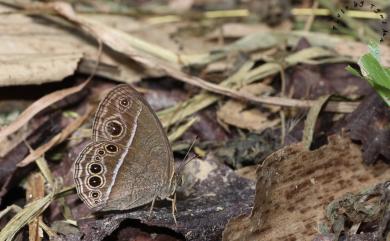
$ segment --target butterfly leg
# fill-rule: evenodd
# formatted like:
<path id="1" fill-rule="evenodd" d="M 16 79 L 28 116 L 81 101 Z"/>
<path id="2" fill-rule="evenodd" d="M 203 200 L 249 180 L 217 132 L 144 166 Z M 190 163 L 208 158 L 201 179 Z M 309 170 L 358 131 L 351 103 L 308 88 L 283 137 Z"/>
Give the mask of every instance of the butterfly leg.
<path id="1" fill-rule="evenodd" d="M 150 208 L 148 217 L 149 217 L 150 219 L 151 215 L 154 205 L 155 201 L 157 197 L 158 196 L 155 196 L 152 201 L 151 206 Z"/>
<path id="2" fill-rule="evenodd" d="M 175 214 L 177 212 L 176 203 L 176 193 L 174 193 L 174 195 L 173 199 L 171 198 L 165 198 L 170 201 L 171 201 L 172 205 L 172 215 L 175 223 L 177 226 L 177 222 Z"/>

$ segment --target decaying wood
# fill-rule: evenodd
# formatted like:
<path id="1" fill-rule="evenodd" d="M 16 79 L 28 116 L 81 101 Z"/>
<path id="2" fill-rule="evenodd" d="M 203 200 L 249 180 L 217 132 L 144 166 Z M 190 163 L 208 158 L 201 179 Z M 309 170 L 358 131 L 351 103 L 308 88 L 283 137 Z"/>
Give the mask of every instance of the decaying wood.
<path id="1" fill-rule="evenodd" d="M 387 180 L 390 178 L 390 171 L 383 162 L 373 167 L 368 167 L 363 164 L 362 154 L 358 146 L 352 143 L 348 138 L 340 136 L 331 136 L 328 144 L 314 151 L 308 151 L 300 144 L 288 146 L 274 153 L 265 160 L 262 166 L 258 168 L 257 175 L 256 194 L 254 208 L 251 215 L 238 217 L 231 220 L 224 231 L 223 241 L 245 240 L 249 241 L 262 240 L 267 241 L 284 240 L 312 240 L 319 231 L 320 223 L 326 223 L 324 209 L 332 201 L 349 192 L 356 192 Z"/>

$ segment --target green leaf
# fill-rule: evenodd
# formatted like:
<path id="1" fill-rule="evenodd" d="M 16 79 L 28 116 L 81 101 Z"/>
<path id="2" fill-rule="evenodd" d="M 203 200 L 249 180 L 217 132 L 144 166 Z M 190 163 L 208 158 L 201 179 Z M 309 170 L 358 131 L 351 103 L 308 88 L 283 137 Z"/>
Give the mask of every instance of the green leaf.
<path id="1" fill-rule="evenodd" d="M 359 59 L 358 64 L 360 66 L 363 76 L 382 98 L 389 107 L 390 105 L 390 68 L 383 67 L 380 63 L 380 56 L 379 45 L 376 43 L 372 42 L 368 45 L 370 53 L 366 54 Z M 352 67 L 348 68 L 347 66 L 347 70 L 353 74 L 356 74 L 352 68 Z"/>
<path id="2" fill-rule="evenodd" d="M 374 84 L 374 88 L 386 103 L 389 107 L 390 105 L 390 89 L 387 89 L 381 86 L 375 85 Z"/>
<path id="3" fill-rule="evenodd" d="M 358 77 L 362 78 L 363 77 L 360 73 L 359 71 L 352 67 L 353 66 L 348 65 L 345 69 L 350 73 L 355 76 Z"/>
<path id="4" fill-rule="evenodd" d="M 388 89 L 390 89 L 390 72 L 383 67 L 374 56 L 370 53 L 369 53 L 360 58 L 359 62 L 358 63 L 361 68 L 362 68 L 364 76 L 370 78 L 375 84 L 379 85 Z"/>
<path id="5" fill-rule="evenodd" d="M 380 51 L 378 43 L 373 41 L 370 41 L 370 44 L 368 46 L 370 52 L 379 62 L 380 60 Z"/>

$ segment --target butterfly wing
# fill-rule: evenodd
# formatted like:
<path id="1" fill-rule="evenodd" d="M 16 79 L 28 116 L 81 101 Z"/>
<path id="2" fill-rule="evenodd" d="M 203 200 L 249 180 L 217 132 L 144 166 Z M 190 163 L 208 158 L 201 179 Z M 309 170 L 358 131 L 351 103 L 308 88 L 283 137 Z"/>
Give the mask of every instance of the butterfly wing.
<path id="1" fill-rule="evenodd" d="M 81 153 L 75 165 L 75 169 L 87 170 L 75 172 L 75 176 L 79 194 L 85 202 L 91 200 L 92 191 L 96 189 L 101 192 L 101 200 L 93 207 L 104 210 L 113 210 L 128 209 L 148 203 L 156 197 L 164 198 L 170 194 L 170 189 L 174 168 L 172 151 L 164 130 L 156 115 L 142 96 L 128 85 L 120 85 L 108 93 L 104 100 L 100 104 L 97 110 L 93 126 L 93 144 L 87 146 Z M 105 185 L 91 190 L 90 176 L 84 177 L 87 173 L 96 176 L 89 169 L 95 155 L 98 145 L 115 145 L 119 151 L 104 159 L 103 167 L 106 171 L 101 178 Z"/>
<path id="2" fill-rule="evenodd" d="M 74 177 L 78 194 L 85 204 L 91 208 L 98 210 L 103 208 L 107 202 L 110 185 L 113 180 L 113 175 L 110 174 L 114 172 L 114 160 L 118 160 L 124 148 L 110 142 L 98 141 L 100 142 L 91 142 L 82 150 L 77 159 L 74 166 Z"/>

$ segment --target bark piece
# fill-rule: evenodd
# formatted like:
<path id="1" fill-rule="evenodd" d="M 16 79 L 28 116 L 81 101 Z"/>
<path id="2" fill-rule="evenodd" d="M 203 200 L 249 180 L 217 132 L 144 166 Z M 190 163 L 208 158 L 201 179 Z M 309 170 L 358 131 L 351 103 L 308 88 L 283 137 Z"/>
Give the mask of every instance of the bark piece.
<path id="1" fill-rule="evenodd" d="M 257 174 L 256 194 L 254 208 L 250 216 L 242 216 L 231 220 L 224 231 L 223 240 L 245 240 L 249 241 L 254 240 L 270 241 L 281 240 L 312 240 L 318 233 L 320 223 L 325 222 L 325 216 L 324 209 L 328 203 L 340 197 L 348 192 L 355 192 L 372 186 L 378 182 L 382 182 L 390 178 L 390 170 L 382 163 L 373 167 L 366 167 L 362 162 L 362 155 L 358 147 L 347 138 L 340 136 L 330 136 L 328 144 L 314 151 L 305 151 L 301 144 L 295 144 L 284 148 L 270 155 L 258 169 Z"/>

